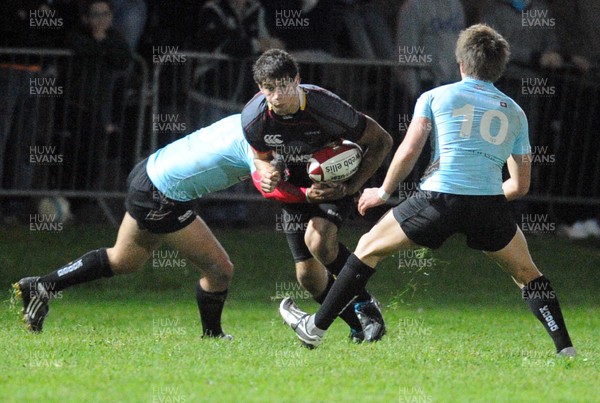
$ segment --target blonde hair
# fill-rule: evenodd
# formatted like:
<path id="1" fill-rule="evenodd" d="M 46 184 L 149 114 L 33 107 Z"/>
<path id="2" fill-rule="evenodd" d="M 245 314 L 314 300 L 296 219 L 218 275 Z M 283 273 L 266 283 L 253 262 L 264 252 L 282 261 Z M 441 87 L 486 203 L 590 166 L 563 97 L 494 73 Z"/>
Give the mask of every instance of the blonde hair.
<path id="1" fill-rule="evenodd" d="M 510 47 L 507 41 L 496 31 L 490 27 L 484 24 L 476 24 L 466 29 L 461 32 L 457 41 L 455 53 L 456 57 L 458 63 L 462 63 L 464 71 L 468 76 L 485 81 L 494 82 L 500 78 L 504 71 L 509 59 L 510 53 Z"/>

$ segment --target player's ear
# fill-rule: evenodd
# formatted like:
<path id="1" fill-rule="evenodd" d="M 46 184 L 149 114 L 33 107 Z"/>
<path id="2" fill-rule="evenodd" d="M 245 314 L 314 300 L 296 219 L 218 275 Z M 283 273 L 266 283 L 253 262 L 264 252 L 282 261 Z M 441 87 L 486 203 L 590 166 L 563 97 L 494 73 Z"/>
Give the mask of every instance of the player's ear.
<path id="1" fill-rule="evenodd" d="M 294 83 L 296 86 L 300 84 L 300 79 L 299 72 L 295 77 L 294 79 Z"/>

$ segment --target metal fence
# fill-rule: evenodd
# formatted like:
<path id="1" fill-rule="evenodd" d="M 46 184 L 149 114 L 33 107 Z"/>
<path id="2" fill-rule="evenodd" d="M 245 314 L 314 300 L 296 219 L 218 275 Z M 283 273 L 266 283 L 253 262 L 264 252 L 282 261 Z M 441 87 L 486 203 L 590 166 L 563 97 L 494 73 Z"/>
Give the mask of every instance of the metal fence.
<path id="1" fill-rule="evenodd" d="M 257 90 L 251 76 L 252 60 L 209 54 L 160 51 L 152 56 L 151 65 L 136 55 L 128 69 L 121 72 L 107 72 L 82 68 L 77 57 L 67 50 L 25 49 L 0 49 L 0 95 L 1 99 L 0 146 L 0 196 L 18 196 L 35 197 L 51 195 L 91 198 L 102 201 L 107 198 L 125 196 L 125 178 L 135 162 L 168 143 L 232 113 L 238 113 Z M 533 177 L 529 200 L 551 203 L 600 204 L 600 139 L 596 134 L 600 121 L 600 84 L 588 76 L 562 72 L 549 72 L 539 76 L 507 75 L 496 85 L 520 104 L 528 115 L 532 148 Z M 424 68 L 391 62 L 338 59 L 319 60 L 299 59 L 302 82 L 316 84 L 332 91 L 379 122 L 394 138 L 396 146 L 400 143 L 412 118 L 415 100 L 404 92 L 398 78 L 406 68 Z M 208 196 L 208 199 L 262 200 L 250 184 Z M 427 162 L 425 154 L 408 182 L 416 183 Z M 383 167 L 373 180 L 378 183 L 384 173 Z"/>
<path id="2" fill-rule="evenodd" d="M 148 71 L 145 61 L 136 55 L 125 71 L 117 71 L 99 63 L 89 63 L 67 50 L 31 49 L 18 49 L 0 48 L 0 77 L 2 85 L 2 122 L 0 128 L 1 148 L 0 153 L 4 179 L 0 188 L 0 195 L 31 196 L 58 194 L 74 197 L 122 197 L 126 175 L 142 151 L 143 134 L 145 129 Z"/>
<path id="3" fill-rule="evenodd" d="M 559 203 L 596 205 L 600 205 L 600 139 L 598 135 L 600 128 L 600 83 L 598 73 L 593 71 L 586 75 L 581 74 L 574 70 L 564 71 L 549 70 L 539 73 L 520 72 L 521 74 L 508 73 L 495 85 L 516 101 L 524 110 L 528 118 L 532 158 L 532 183 L 528 200 L 555 204 Z"/>

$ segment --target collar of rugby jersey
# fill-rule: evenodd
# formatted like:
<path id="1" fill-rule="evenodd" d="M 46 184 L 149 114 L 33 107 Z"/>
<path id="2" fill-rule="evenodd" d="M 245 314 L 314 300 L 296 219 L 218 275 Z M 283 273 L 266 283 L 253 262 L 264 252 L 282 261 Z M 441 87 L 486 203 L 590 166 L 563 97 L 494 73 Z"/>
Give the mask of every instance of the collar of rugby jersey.
<path id="1" fill-rule="evenodd" d="M 292 114 L 284 115 L 279 115 L 273 112 L 272 107 L 272 106 L 268 101 L 267 103 L 269 111 L 271 111 L 272 114 L 284 119 L 288 119 L 294 116 L 299 111 L 304 111 L 306 107 L 306 94 L 304 90 L 298 85 L 297 89 L 297 93 L 299 102 L 299 109 L 293 113 Z"/>
<path id="2" fill-rule="evenodd" d="M 466 76 L 462 81 L 462 82 L 469 83 L 473 83 L 473 84 L 491 88 L 495 88 L 494 84 L 492 82 L 476 79 L 472 77 Z"/>

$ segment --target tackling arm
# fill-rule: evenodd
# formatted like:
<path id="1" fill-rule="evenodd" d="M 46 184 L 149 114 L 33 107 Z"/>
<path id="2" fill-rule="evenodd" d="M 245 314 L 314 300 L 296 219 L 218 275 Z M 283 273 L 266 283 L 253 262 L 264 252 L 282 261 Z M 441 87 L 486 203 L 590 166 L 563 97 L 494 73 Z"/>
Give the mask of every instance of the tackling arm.
<path id="1" fill-rule="evenodd" d="M 272 151 L 264 152 L 253 150 L 254 154 L 254 163 L 257 170 L 261 193 L 272 193 L 281 179 L 281 175 L 276 168 L 271 165 L 271 160 L 273 160 L 273 155 Z"/>
<path id="2" fill-rule="evenodd" d="M 507 161 L 508 170 L 510 175 L 509 179 L 503 182 L 502 188 L 506 198 L 509 201 L 516 199 L 523 196 L 528 193 L 530 185 L 531 173 L 531 154 L 512 154 Z"/>
<path id="3" fill-rule="evenodd" d="M 268 199 L 284 203 L 305 203 L 309 200 L 307 194 L 307 188 L 298 187 L 284 181 L 279 182 L 273 191 L 269 192 L 265 192 L 262 188 L 261 183 L 261 179 L 260 172 L 256 171 L 252 174 L 253 184 L 265 198 Z"/>
<path id="4" fill-rule="evenodd" d="M 258 163 L 255 159 L 255 167 L 261 166 L 263 170 L 263 174 L 257 169 L 252 174 L 253 184 L 264 197 L 268 199 L 283 203 L 306 203 L 319 202 L 338 199 L 344 196 L 345 188 L 334 183 L 326 185 L 314 184 L 309 188 L 299 187 L 291 184 L 285 181 L 281 181 L 281 173 L 270 163 L 263 159 L 259 159 Z M 274 188 L 270 191 L 266 191 L 272 184 L 276 173 L 279 178 Z"/>
<path id="5" fill-rule="evenodd" d="M 380 188 L 371 188 L 364 191 L 358 203 L 358 207 L 360 214 L 364 215 L 367 209 L 383 204 L 387 199 L 384 200 L 379 193 L 380 189 L 388 195 L 395 191 L 399 183 L 405 179 L 412 170 L 419 157 L 426 142 L 431 128 L 431 121 L 425 117 L 414 118 L 409 127 L 406 136 L 398 148 L 387 172 L 383 183 Z"/>

